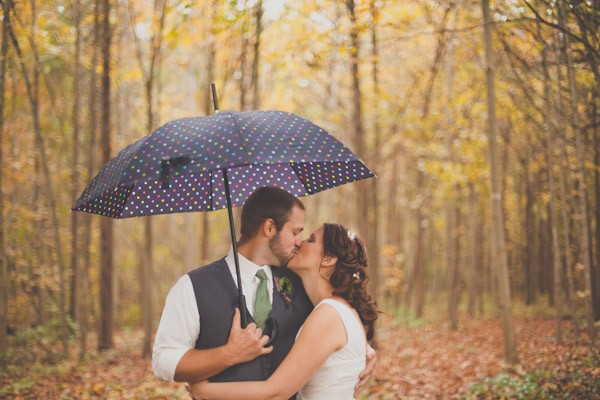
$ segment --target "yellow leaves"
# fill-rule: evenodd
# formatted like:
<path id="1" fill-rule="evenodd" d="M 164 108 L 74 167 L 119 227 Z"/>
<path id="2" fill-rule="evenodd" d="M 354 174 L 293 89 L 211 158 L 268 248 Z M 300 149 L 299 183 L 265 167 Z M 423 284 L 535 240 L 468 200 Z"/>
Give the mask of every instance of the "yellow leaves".
<path id="1" fill-rule="evenodd" d="M 121 79 L 125 82 L 137 82 L 141 83 L 144 77 L 140 69 L 138 68 L 129 68 L 122 72 Z"/>

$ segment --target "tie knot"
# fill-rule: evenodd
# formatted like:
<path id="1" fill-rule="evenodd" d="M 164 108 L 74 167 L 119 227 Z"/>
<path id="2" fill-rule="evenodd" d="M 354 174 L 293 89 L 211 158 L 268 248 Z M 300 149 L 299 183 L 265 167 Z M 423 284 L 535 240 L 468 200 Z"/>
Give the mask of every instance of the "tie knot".
<path id="1" fill-rule="evenodd" d="M 258 270 L 255 276 L 260 280 L 263 281 L 267 280 L 267 276 L 264 270 L 260 269 L 261 270 Z"/>

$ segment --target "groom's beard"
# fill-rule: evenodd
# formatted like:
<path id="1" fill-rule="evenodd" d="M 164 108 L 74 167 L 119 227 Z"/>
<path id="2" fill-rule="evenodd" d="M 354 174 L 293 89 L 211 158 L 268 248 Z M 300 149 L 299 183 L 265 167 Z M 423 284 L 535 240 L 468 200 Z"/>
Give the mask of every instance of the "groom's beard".
<path id="1" fill-rule="evenodd" d="M 287 254 L 284 250 L 280 238 L 280 234 L 278 231 L 269 241 L 269 247 L 276 258 L 278 262 L 278 266 L 283 267 L 287 267 L 288 262 L 292 258 L 293 254 Z"/>

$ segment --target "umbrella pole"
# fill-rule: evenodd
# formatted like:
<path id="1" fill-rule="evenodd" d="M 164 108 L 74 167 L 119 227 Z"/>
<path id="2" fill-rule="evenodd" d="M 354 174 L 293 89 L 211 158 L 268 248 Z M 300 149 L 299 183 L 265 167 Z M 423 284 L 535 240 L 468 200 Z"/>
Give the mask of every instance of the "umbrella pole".
<path id="1" fill-rule="evenodd" d="M 237 280 L 238 292 L 238 302 L 241 319 L 241 327 L 244 328 L 248 325 L 248 318 L 246 312 L 246 302 L 242 287 L 238 254 L 237 249 L 237 243 L 232 209 L 231 198 L 229 187 L 228 176 L 226 168 L 222 168 L 226 193 L 226 197 L 229 219 L 230 231 L 231 235 Z"/>

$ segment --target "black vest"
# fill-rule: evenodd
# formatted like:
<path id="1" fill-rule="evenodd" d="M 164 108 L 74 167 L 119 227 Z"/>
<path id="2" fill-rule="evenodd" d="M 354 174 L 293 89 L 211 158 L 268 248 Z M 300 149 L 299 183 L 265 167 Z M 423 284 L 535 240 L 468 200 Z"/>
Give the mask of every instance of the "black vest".
<path id="1" fill-rule="evenodd" d="M 251 361 L 233 366 L 212 377 L 209 381 L 216 382 L 239 381 L 259 381 L 266 380 L 274 371 L 287 355 L 294 343 L 296 335 L 301 326 L 313 307 L 305 292 L 301 281 L 297 275 L 288 269 L 272 267 L 273 277 L 287 276 L 292 284 L 293 289 L 290 303 L 286 304 L 283 296 L 274 284 L 272 309 L 269 316 L 276 319 L 278 327 L 278 333 L 273 343 L 273 350 L 270 354 L 259 357 Z M 201 322 L 200 333 L 196 343 L 195 349 L 205 349 L 218 347 L 226 344 L 229 336 L 234 310 L 238 306 L 237 293 L 237 287 L 224 258 L 214 263 L 188 272 L 194 289 Z M 255 322 L 246 310 L 249 322 Z"/>

